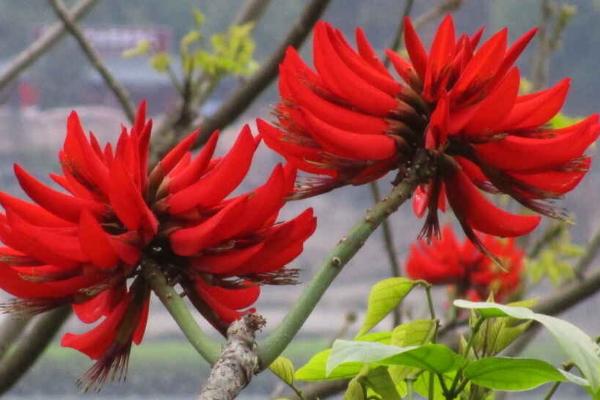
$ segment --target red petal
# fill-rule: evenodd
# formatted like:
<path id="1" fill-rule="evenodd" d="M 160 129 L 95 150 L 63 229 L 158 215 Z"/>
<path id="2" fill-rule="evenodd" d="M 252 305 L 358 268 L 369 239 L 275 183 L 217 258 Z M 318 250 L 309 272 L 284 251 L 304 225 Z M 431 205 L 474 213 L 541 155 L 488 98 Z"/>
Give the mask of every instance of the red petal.
<path id="1" fill-rule="evenodd" d="M 28 222 L 39 226 L 56 227 L 66 227 L 73 226 L 73 224 L 50 213 L 43 208 L 37 205 L 29 203 L 5 193 L 0 192 L 0 203 L 5 209 L 10 208 L 22 218 Z"/>
<path id="2" fill-rule="evenodd" d="M 247 124 L 240 133 L 236 142 L 229 152 L 211 172 L 203 177 L 194 184 L 168 197 L 167 201 L 170 213 L 176 214 L 185 212 L 193 208 L 206 208 L 214 206 L 224 198 L 239 185 L 246 175 L 249 168 L 258 143 L 252 135 Z"/>
<path id="3" fill-rule="evenodd" d="M 427 53 L 409 17 L 404 17 L 404 34 L 406 47 L 412 63 L 416 71 L 422 80 L 424 81 L 428 63 L 428 58 Z"/>
<path id="4" fill-rule="evenodd" d="M 326 100 L 307 87 L 299 78 L 294 70 L 289 69 L 288 65 L 284 62 L 282 66 L 280 79 L 285 80 L 292 99 L 295 103 L 310 111 L 321 119 L 331 124 L 340 128 L 368 134 L 382 134 L 386 132 L 388 128 L 388 124 L 385 119 L 358 112 L 349 108 L 341 106 Z"/>
<path id="5" fill-rule="evenodd" d="M 547 122 L 560 111 L 566 99 L 570 84 L 570 79 L 564 79 L 552 88 L 537 93 L 526 97 L 520 97 L 508 116 L 503 122 L 499 130 L 519 130 L 535 128 Z"/>
<path id="6" fill-rule="evenodd" d="M 81 216 L 79 235 L 80 242 L 82 250 L 90 259 L 94 266 L 104 269 L 112 269 L 118 266 L 119 256 L 112 246 L 109 239 L 109 235 L 105 232 L 93 216 L 87 212 L 83 212 Z"/>
<path id="7" fill-rule="evenodd" d="M 213 216 L 195 226 L 188 228 L 179 229 L 171 233 L 169 237 L 173 251 L 178 255 L 185 256 L 189 256 L 197 253 L 207 247 L 213 246 L 218 244 L 222 241 L 229 238 L 231 233 L 236 231 L 245 210 L 245 203 L 248 197 L 244 196 L 231 202 L 217 213 Z"/>
<path id="8" fill-rule="evenodd" d="M 514 106 L 518 93 L 520 82 L 520 75 L 517 68 L 512 68 L 502 81 L 479 105 L 476 112 L 473 117 L 466 125 L 463 129 L 463 133 L 470 135 L 485 135 L 498 132 L 497 125 L 501 123 Z"/>
<path id="9" fill-rule="evenodd" d="M 110 287 L 102 291 L 90 299 L 80 303 L 73 303 L 73 310 L 80 320 L 85 323 L 93 323 L 103 316 L 107 316 L 120 301 L 126 293 L 125 284 L 114 287 Z"/>
<path id="10" fill-rule="evenodd" d="M 312 234 L 316 228 L 316 219 L 313 215 L 313 210 L 309 208 L 295 218 L 287 222 L 275 227 L 273 233 L 265 239 L 265 243 L 261 251 L 245 263 L 243 267 L 235 272 L 240 275 L 256 273 L 263 273 L 275 271 L 281 268 L 294 259 L 302 252 L 304 243 Z"/>
<path id="11" fill-rule="evenodd" d="M 219 132 L 215 131 L 210 137 L 196 158 L 185 168 L 180 172 L 170 178 L 168 185 L 168 189 L 170 193 L 175 193 L 191 185 L 201 177 L 213 155 L 219 138 Z"/>
<path id="12" fill-rule="evenodd" d="M 374 135 L 357 133 L 341 129 L 331 125 L 319 119 L 307 110 L 303 110 L 308 124 L 315 139 L 328 151 L 339 156 L 355 160 L 384 160 L 393 157 L 396 153 L 397 149 L 395 140 L 391 137 L 386 135 Z"/>
<path id="13" fill-rule="evenodd" d="M 509 171 L 520 171 L 541 172 L 545 169 L 559 167 L 581 156 L 585 151 L 597 138 L 600 132 L 597 115 L 593 115 L 584 120 L 570 127 L 553 131 L 557 136 L 545 139 L 514 136 L 510 136 L 500 141 L 476 145 L 476 153 L 487 163 L 497 168 Z"/>
<path id="14" fill-rule="evenodd" d="M 445 179 L 447 197 L 453 210 L 461 222 L 479 231 L 493 235 L 505 237 L 509 237 L 520 236 L 531 232 L 539 223 L 541 219 L 539 216 L 519 215 L 509 213 L 497 207 L 483 196 L 464 173 L 461 169 L 457 169 L 453 172 L 448 173 Z"/>
<path id="15" fill-rule="evenodd" d="M 314 31 L 314 59 L 317 70 L 329 88 L 351 104 L 364 111 L 377 116 L 385 117 L 397 107 L 397 100 L 388 94 L 373 86 L 358 75 L 346 64 L 341 60 L 332 43 L 328 31 L 332 29 L 327 23 L 319 22 Z"/>
<path id="16" fill-rule="evenodd" d="M 46 186 L 31 176 L 22 168 L 18 164 L 14 164 L 14 171 L 20 185 L 30 198 L 44 208 L 53 214 L 61 218 L 69 221 L 78 223 L 81 212 L 86 209 L 97 215 L 101 215 L 105 211 L 104 206 L 99 203 L 88 200 L 77 198 L 57 191 Z"/>
<path id="17" fill-rule="evenodd" d="M 127 310 L 129 303 L 128 298 L 124 298 L 119 304 L 102 322 L 87 332 L 80 334 L 66 333 L 61 340 L 62 347 L 71 347 L 87 355 L 93 359 L 99 359 L 109 350 L 113 343 L 117 338 L 119 327 Z"/>

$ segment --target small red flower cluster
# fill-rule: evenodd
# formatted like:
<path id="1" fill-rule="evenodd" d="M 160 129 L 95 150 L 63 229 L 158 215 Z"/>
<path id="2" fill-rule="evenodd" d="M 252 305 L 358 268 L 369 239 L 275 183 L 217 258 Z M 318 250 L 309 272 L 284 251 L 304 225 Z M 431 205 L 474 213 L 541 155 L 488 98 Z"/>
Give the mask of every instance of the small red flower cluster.
<path id="1" fill-rule="evenodd" d="M 527 234 L 539 224 L 540 216 L 512 214 L 497 207 L 480 192 L 507 194 L 526 207 L 542 215 L 561 217 L 562 213 L 552 206 L 552 201 L 573 189 L 588 171 L 591 160 L 583 154 L 600 133 L 598 115 L 593 115 L 574 125 L 561 129 L 550 129 L 547 124 L 560 110 L 565 100 L 569 86 L 568 78 L 547 90 L 519 96 L 520 74 L 514 63 L 535 34 L 534 28 L 508 46 L 506 29 L 501 30 L 479 46 L 483 30 L 471 35 L 456 36 L 452 16 L 447 16 L 441 24 L 427 52 L 408 17 L 405 21 L 404 37 L 409 60 L 392 51 L 386 53 L 403 82 L 394 78 L 378 58 L 360 28 L 356 32 L 357 51 L 349 45 L 341 32 L 325 22 L 318 23 L 314 35 L 313 57 L 316 70 L 310 69 L 300 58 L 295 50 L 290 48 L 280 68 L 280 91 L 282 99 L 276 110 L 278 128 L 260 120 L 258 126 L 267 144 L 301 170 L 322 176 L 297 189 L 296 197 L 313 195 L 347 184 L 360 184 L 377 179 L 392 170 L 399 169 L 401 179 L 417 152 L 424 149 L 429 153 L 432 177 L 422 184 L 414 198 L 414 209 L 419 216 L 428 212 L 423 234 L 429 238 L 434 234 L 439 234 L 438 211 L 447 201 L 470 239 L 483 249 L 475 231 L 503 237 L 513 237 Z"/>
<path id="2" fill-rule="evenodd" d="M 412 245 L 406 264 L 406 274 L 413 279 L 422 279 L 434 285 L 451 285 L 455 292 L 455 296 L 461 298 L 467 298 L 474 301 L 486 300 L 492 294 L 495 300 L 501 302 L 507 299 L 519 289 L 523 265 L 524 253 L 516 244 L 514 239 L 500 239 L 487 235 L 482 235 L 481 240 L 488 250 L 503 262 L 502 268 L 483 254 L 468 239 L 461 244 L 457 239 L 451 227 L 447 226 L 442 229 L 442 238 L 434 238 L 430 244 L 420 241 Z"/>
<path id="3" fill-rule="evenodd" d="M 122 129 L 117 145 L 101 147 L 94 134 L 86 135 L 76 113 L 72 113 L 68 119 L 66 138 L 60 156 L 62 175 L 52 174 L 51 178 L 67 193 L 46 186 L 15 164 L 15 171 L 19 184 L 34 203 L 30 203 L 0 192 L 0 201 L 5 211 L 0 217 L 0 240 L 7 246 L 0 248 L 0 287 L 20 299 L 13 307 L 25 307 L 29 310 L 44 310 L 63 304 L 71 304 L 79 319 L 86 323 L 100 322 L 87 333 L 64 335 L 62 344 L 76 349 L 99 361 L 86 374 L 91 383 L 101 383 L 112 373 L 125 368 L 132 342 L 138 344 L 142 340 L 148 315 L 150 288 L 140 272 L 140 266 L 149 260 L 160 266 L 168 277 L 180 283 L 190 298 L 213 324 L 222 328 L 245 312 L 257 300 L 261 283 L 289 283 L 295 277 L 295 270 L 284 269 L 285 265 L 301 253 L 304 241 L 315 231 L 315 221 L 311 208 L 288 222 L 277 222 L 278 214 L 293 186 L 296 174 L 293 166 L 277 166 L 265 184 L 250 192 L 228 197 L 246 176 L 259 141 L 245 126 L 231 149 L 224 157 L 213 158 L 218 136 L 214 133 L 198 155 L 193 157 L 190 150 L 198 136 L 197 131 L 185 138 L 148 173 L 149 142 L 152 123 L 145 118 L 145 104 L 141 104 L 132 130 Z"/>

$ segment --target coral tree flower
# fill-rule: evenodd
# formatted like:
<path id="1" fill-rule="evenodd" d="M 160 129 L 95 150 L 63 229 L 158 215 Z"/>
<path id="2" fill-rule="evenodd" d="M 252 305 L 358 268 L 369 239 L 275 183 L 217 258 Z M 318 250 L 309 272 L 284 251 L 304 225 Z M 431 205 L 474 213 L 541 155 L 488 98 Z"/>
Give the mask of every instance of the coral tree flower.
<path id="1" fill-rule="evenodd" d="M 297 189 L 296 197 L 310 196 L 346 184 L 359 184 L 374 180 L 397 168 L 400 180 L 418 150 L 427 149 L 434 172 L 433 177 L 421 185 L 414 197 L 414 208 L 419 216 L 428 213 L 423 233 L 428 238 L 439 233 L 437 212 L 447 201 L 470 239 L 481 247 L 476 231 L 504 237 L 513 237 L 527 234 L 539 224 L 540 216 L 512 214 L 496 207 L 482 192 L 507 194 L 526 207 L 542 215 L 561 217 L 563 213 L 552 206 L 552 201 L 573 189 L 588 171 L 591 161 L 584 153 L 600 132 L 597 115 L 592 115 L 573 125 L 562 129 L 551 129 L 547 124 L 563 106 L 569 87 L 569 79 L 563 80 L 547 90 L 519 96 L 520 72 L 514 63 L 535 34 L 534 28 L 508 46 L 506 29 L 502 29 L 479 46 L 483 30 L 471 35 L 456 35 L 452 16 L 447 16 L 440 25 L 428 52 L 421 42 L 409 18 L 405 19 L 405 41 L 409 59 L 388 49 L 387 55 L 402 81 L 394 78 L 377 56 L 360 28 L 356 32 L 356 51 L 346 40 L 341 32 L 323 21 L 315 27 L 313 54 L 315 70 L 308 67 L 291 47 L 280 67 L 280 92 L 282 100 L 276 109 L 277 127 L 260 120 L 258 125 L 266 143 L 301 170 L 320 176 Z"/>
<path id="2" fill-rule="evenodd" d="M 492 294 L 497 301 L 506 300 L 519 289 L 523 267 L 524 253 L 516 244 L 514 239 L 500 239 L 487 235 L 482 235 L 481 240 L 488 250 L 502 261 L 504 270 L 489 258 L 485 256 L 474 246 L 470 240 L 466 240 L 461 244 L 457 239 L 451 227 L 447 225 L 442 231 L 441 239 L 435 238 L 429 243 L 419 241 L 411 246 L 406 266 L 407 275 L 413 279 L 421 279 L 435 285 L 451 285 L 457 297 L 465 297 L 475 301 L 485 300 Z"/>
<path id="3" fill-rule="evenodd" d="M 149 142 L 152 123 L 146 120 L 144 102 L 130 131 L 123 127 L 116 146 L 101 147 L 93 134 L 86 135 L 76 113 L 69 115 L 66 138 L 59 156 L 63 174 L 51 174 L 51 178 L 65 190 L 59 191 L 46 186 L 16 164 L 15 173 L 21 187 L 33 203 L 0 192 L 0 203 L 5 211 L 0 217 L 0 240 L 6 245 L 0 249 L 0 287 L 19 299 L 11 306 L 41 311 L 63 304 L 72 304 L 75 314 L 85 323 L 99 322 L 94 328 L 83 334 L 67 333 L 62 340 L 63 345 L 77 349 L 98 362 L 84 376 L 90 385 L 99 384 L 124 372 L 132 343 L 139 344 L 143 337 L 148 314 L 150 289 L 140 272 L 142 264 L 149 260 L 160 266 L 169 279 L 180 283 L 192 301 L 214 325 L 221 328 L 245 313 L 258 297 L 261 283 L 289 283 L 294 277 L 294 270 L 284 269 L 285 265 L 301 253 L 304 242 L 316 228 L 311 208 L 287 222 L 277 222 L 278 214 L 293 186 L 296 171 L 291 165 L 277 166 L 265 184 L 250 192 L 230 196 L 247 174 L 259 139 L 253 136 L 247 126 L 242 129 L 234 145 L 225 156 L 213 158 L 218 136 L 215 132 L 203 149 L 195 157 L 189 152 L 199 133 L 192 133 L 178 144 L 148 173 Z"/>

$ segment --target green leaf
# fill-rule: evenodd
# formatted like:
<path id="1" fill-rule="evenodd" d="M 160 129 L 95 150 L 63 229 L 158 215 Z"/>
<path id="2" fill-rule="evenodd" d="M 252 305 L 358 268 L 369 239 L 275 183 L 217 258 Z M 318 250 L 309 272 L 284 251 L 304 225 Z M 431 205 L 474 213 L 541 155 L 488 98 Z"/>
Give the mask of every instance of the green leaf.
<path id="1" fill-rule="evenodd" d="M 326 349 L 316 354 L 304 365 L 295 372 L 295 380 L 311 381 L 346 379 L 356 376 L 360 371 L 363 365 L 362 363 L 348 363 L 338 368 L 330 374 L 326 373 L 327 362 L 331 353 L 332 349 Z"/>
<path id="2" fill-rule="evenodd" d="M 182 54 L 187 53 L 188 53 L 189 49 L 190 46 L 195 43 L 201 40 L 202 36 L 200 32 L 196 30 L 191 30 L 193 31 L 190 31 L 184 35 L 180 42 L 180 50 Z"/>
<path id="3" fill-rule="evenodd" d="M 128 49 L 124 50 L 121 55 L 124 58 L 132 58 L 136 57 L 143 56 L 149 53 L 151 49 L 151 45 L 150 41 L 146 40 L 140 40 L 135 47 Z"/>
<path id="4" fill-rule="evenodd" d="M 383 280 L 375 284 L 371 289 L 368 300 L 368 305 L 365 320 L 358 333 L 359 336 L 367 332 L 375 326 L 389 314 L 393 309 L 397 307 L 408 294 L 419 282 L 401 277 L 396 277 Z"/>
<path id="5" fill-rule="evenodd" d="M 154 55 L 150 60 L 151 65 L 156 71 L 161 72 L 166 72 L 168 69 L 171 63 L 170 58 L 168 54 L 164 52 L 159 52 Z"/>
<path id="6" fill-rule="evenodd" d="M 269 367 L 270 370 L 284 382 L 288 384 L 288 385 L 292 385 L 294 381 L 294 367 L 292 361 L 285 357 L 279 356 Z"/>
<path id="7" fill-rule="evenodd" d="M 565 381 L 565 377 L 558 369 L 544 361 L 532 359 L 504 358 L 500 357 L 490 357 L 471 362 L 464 370 L 464 376 L 472 382 L 480 386 L 496 390 L 511 391 L 523 391 L 535 388 L 543 384 L 550 382 Z"/>
<path id="8" fill-rule="evenodd" d="M 424 372 L 417 377 L 413 384 L 414 391 L 424 398 L 429 400 L 429 389 L 431 373 L 429 372 Z M 433 387 L 433 400 L 446 400 L 446 397 L 443 392 L 442 387 L 437 376 L 434 376 Z M 446 383 L 446 387 L 450 387 L 452 383 L 452 376 L 448 377 L 444 374 L 443 378 Z"/>
<path id="9" fill-rule="evenodd" d="M 195 8 L 194 7 L 193 12 L 194 22 L 197 28 L 200 28 L 203 24 L 205 20 L 205 16 L 199 9 Z"/>
<path id="10" fill-rule="evenodd" d="M 345 400 L 365 400 L 365 393 L 364 389 L 362 385 L 358 379 L 352 379 L 349 383 L 346 391 L 343 398 Z"/>
<path id="11" fill-rule="evenodd" d="M 455 300 L 454 305 L 459 308 L 476 309 L 483 317 L 501 317 L 508 316 L 520 319 L 534 320 L 542 324 L 554 337 L 565 353 L 578 367 L 582 373 L 588 380 L 593 390 L 600 390 L 600 347 L 587 334 L 577 327 L 568 322 L 554 317 L 536 313 L 531 310 L 521 307 L 514 307 L 488 302 L 472 302 L 464 300 Z"/>
<path id="12" fill-rule="evenodd" d="M 386 400 L 400 400 L 401 398 L 397 390 L 394 382 L 391 378 L 387 367 L 380 366 L 369 370 L 369 371 L 364 381 L 369 388 Z"/>
<path id="13" fill-rule="evenodd" d="M 393 331 L 391 337 L 391 344 L 397 346 L 404 347 L 408 346 L 421 345 L 431 341 L 435 332 L 437 324 L 434 320 L 414 320 L 398 326 Z"/>
<path id="14" fill-rule="evenodd" d="M 362 335 L 355 338 L 354 340 L 359 341 L 373 342 L 377 342 L 386 344 L 390 344 L 392 339 L 392 332 L 387 331 L 385 332 L 373 332 Z"/>
<path id="15" fill-rule="evenodd" d="M 350 365 L 354 366 L 363 364 L 392 365 L 404 365 L 441 373 L 456 369 L 463 363 L 463 358 L 447 347 L 439 344 L 429 344 L 421 346 L 397 347 L 374 342 L 368 342 L 336 340 L 328 360 L 326 370 L 328 376 L 340 374 L 338 368 L 346 368 Z"/>

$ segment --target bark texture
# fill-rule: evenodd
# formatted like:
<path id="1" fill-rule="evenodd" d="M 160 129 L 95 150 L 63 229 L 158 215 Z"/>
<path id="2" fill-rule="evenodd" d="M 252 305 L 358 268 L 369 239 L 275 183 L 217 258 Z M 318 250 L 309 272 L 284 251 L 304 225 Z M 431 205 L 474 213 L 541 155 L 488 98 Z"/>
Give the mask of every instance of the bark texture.
<path id="1" fill-rule="evenodd" d="M 248 314 L 231 324 L 227 331 L 227 342 L 218 361 L 213 366 L 207 382 L 200 393 L 199 400 L 234 400 L 240 392 L 251 380 L 258 368 L 258 358 L 256 351 L 255 333 L 265 325 L 265 319 L 257 314 Z"/>

